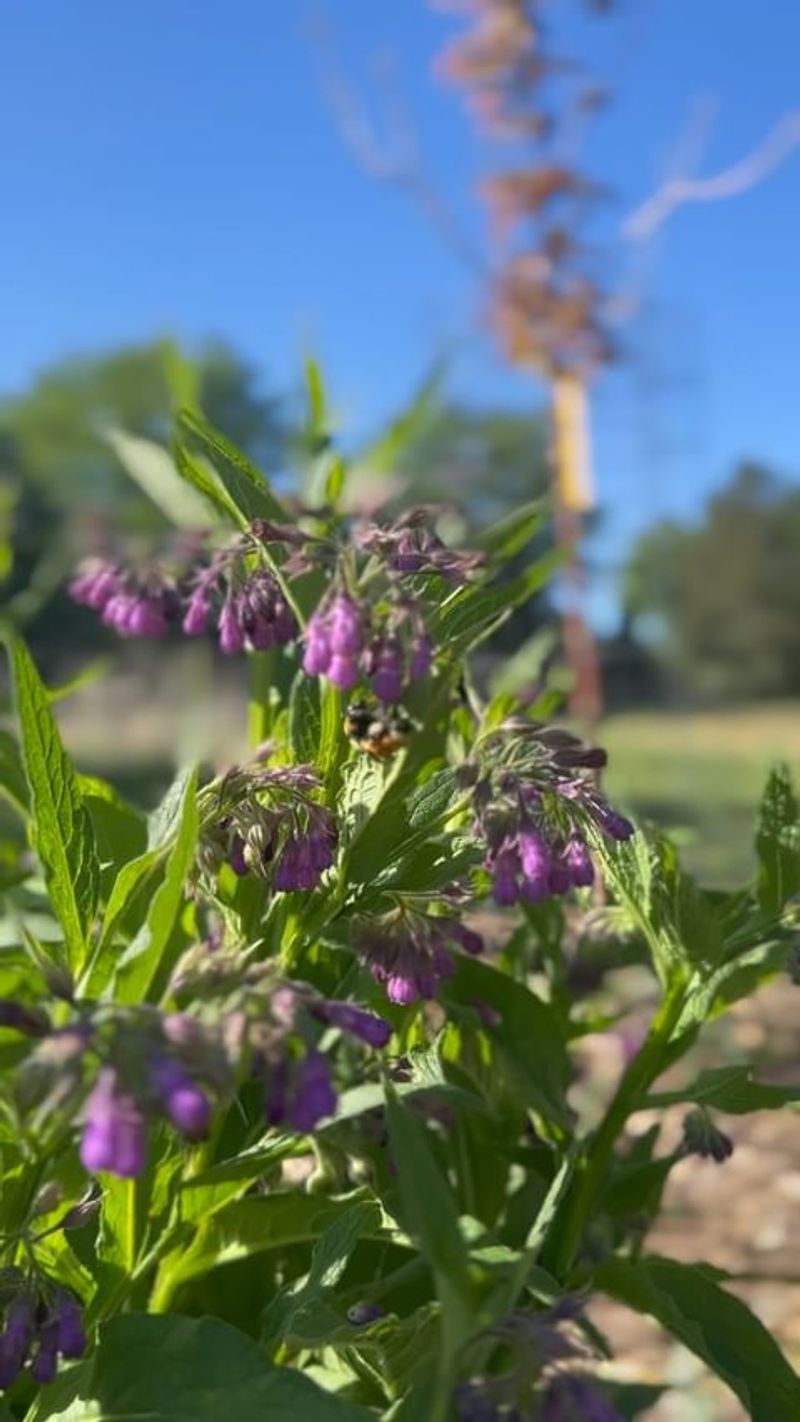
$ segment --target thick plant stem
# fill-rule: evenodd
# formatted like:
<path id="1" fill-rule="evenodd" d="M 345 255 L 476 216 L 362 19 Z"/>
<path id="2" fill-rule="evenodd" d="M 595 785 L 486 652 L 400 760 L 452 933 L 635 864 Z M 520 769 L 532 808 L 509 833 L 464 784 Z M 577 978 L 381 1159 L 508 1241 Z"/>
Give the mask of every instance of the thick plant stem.
<path id="1" fill-rule="evenodd" d="M 663 1069 L 665 1049 L 682 1012 L 685 1000 L 685 983 L 681 983 L 668 991 L 637 1054 L 629 1064 L 577 1171 L 573 1184 L 554 1223 L 540 1261 L 554 1276 L 563 1281 L 569 1272 L 598 1193 L 603 1187 L 617 1141 L 629 1117 L 638 1107 L 644 1094 Z"/>

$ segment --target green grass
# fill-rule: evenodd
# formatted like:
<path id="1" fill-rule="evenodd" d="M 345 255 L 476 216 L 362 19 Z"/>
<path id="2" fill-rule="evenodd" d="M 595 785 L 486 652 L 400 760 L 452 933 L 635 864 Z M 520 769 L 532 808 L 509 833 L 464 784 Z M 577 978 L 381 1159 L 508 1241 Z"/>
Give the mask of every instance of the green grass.
<path id="1" fill-rule="evenodd" d="M 622 714 L 609 718 L 599 729 L 597 739 L 609 750 L 609 766 L 603 781 L 610 797 L 642 817 L 655 820 L 680 840 L 687 865 L 710 885 L 727 886 L 745 881 L 752 874 L 754 817 L 768 770 L 777 759 L 787 761 L 800 782 L 800 706 L 783 704 L 745 707 L 719 712 L 685 713 L 659 712 Z"/>

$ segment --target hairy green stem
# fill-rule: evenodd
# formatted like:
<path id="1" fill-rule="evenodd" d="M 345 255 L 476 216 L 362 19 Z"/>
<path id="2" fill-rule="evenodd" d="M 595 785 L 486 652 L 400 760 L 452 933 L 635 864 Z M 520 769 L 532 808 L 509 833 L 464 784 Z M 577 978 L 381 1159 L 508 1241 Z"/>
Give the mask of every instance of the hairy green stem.
<path id="1" fill-rule="evenodd" d="M 665 1066 L 665 1050 L 684 1007 L 686 988 L 682 981 L 668 991 L 652 1021 L 647 1035 L 639 1050 L 628 1066 L 597 1130 L 590 1139 L 587 1151 L 578 1165 L 574 1181 L 554 1222 L 541 1256 L 541 1264 L 562 1282 L 568 1274 L 598 1195 L 605 1182 L 617 1141 L 630 1115 L 642 1105 L 642 1097 Z"/>

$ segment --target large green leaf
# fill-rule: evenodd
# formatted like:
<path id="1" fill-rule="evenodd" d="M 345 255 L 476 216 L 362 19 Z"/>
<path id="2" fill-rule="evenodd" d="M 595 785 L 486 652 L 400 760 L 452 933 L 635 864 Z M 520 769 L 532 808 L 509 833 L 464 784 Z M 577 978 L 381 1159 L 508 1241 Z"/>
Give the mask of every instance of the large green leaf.
<path id="1" fill-rule="evenodd" d="M 322 1341 L 346 1327 L 344 1314 L 334 1308 L 330 1293 L 341 1278 L 360 1239 L 367 1235 L 374 1235 L 382 1224 L 382 1213 L 377 1201 L 362 1200 L 356 1203 L 332 1222 L 323 1232 L 313 1248 L 308 1276 L 303 1280 L 289 1286 L 274 1298 L 266 1312 L 262 1337 L 273 1349 L 282 1340 L 291 1338 L 308 1346 Z"/>
<path id="2" fill-rule="evenodd" d="M 163 880 L 154 896 L 145 922 L 118 962 L 115 977 L 115 996 L 118 1002 L 131 1003 L 145 999 L 156 981 L 163 987 L 166 973 L 171 965 L 165 959 L 184 898 L 184 885 L 193 860 L 198 834 L 197 775 L 195 770 L 186 781 L 177 835 L 167 860 Z"/>
<path id="3" fill-rule="evenodd" d="M 460 588 L 446 599 L 432 619 L 432 632 L 437 643 L 448 648 L 453 655 L 460 656 L 484 640 L 501 621 L 515 608 L 522 605 L 548 583 L 563 561 L 564 555 L 562 549 L 554 549 L 528 566 L 525 570 L 509 582 L 489 587 L 470 585 Z"/>
<path id="4" fill-rule="evenodd" d="M 592 833 L 593 844 L 601 860 L 606 880 L 651 949 L 654 965 L 665 983 L 693 968 L 701 968 L 706 975 L 720 960 L 724 947 L 722 926 L 713 897 L 703 892 L 682 868 L 676 847 L 655 827 L 647 826 L 624 842 L 609 842 L 598 830 Z"/>
<path id="5" fill-rule="evenodd" d="M 206 502 L 180 475 L 169 452 L 160 445 L 118 429 L 112 428 L 105 431 L 105 436 L 127 474 L 132 478 L 152 501 L 176 527 L 192 530 L 213 527 L 213 520 Z"/>
<path id="6" fill-rule="evenodd" d="M 177 834 L 182 818 L 188 783 L 195 773 L 193 767 L 187 766 L 179 772 L 167 790 L 157 808 L 148 816 L 147 837 L 147 849 L 159 849 L 171 843 Z"/>
<path id="7" fill-rule="evenodd" d="M 320 1389 L 310 1379 L 293 1370 L 272 1366 L 254 1340 L 227 1324 L 212 1318 L 162 1317 L 132 1314 L 115 1318 L 101 1329 L 97 1350 L 75 1379 L 75 1395 L 68 1405 L 53 1412 L 45 1405 L 35 1411 L 36 1422 L 131 1422 L 237 1422 L 366 1422 L 375 1415 Z"/>
<path id="8" fill-rule="evenodd" d="M 760 809 L 756 840 L 759 863 L 759 899 L 764 909 L 773 914 L 779 913 L 786 901 L 800 889 L 800 811 L 788 767 L 781 765 L 774 768 L 769 776 Z"/>
<path id="9" fill-rule="evenodd" d="M 752 1067 L 744 1064 L 704 1071 L 694 1082 L 679 1090 L 652 1094 L 647 1101 L 647 1107 L 661 1107 L 683 1102 L 692 1102 L 732 1114 L 741 1114 L 764 1109 L 777 1109 L 788 1104 L 800 1102 L 800 1085 L 784 1086 L 762 1083 L 752 1079 Z"/>
<path id="10" fill-rule="evenodd" d="M 400 777 L 389 785 L 374 813 L 354 839 L 349 855 L 349 875 L 356 883 L 370 883 L 383 871 L 387 871 L 401 858 L 408 856 L 427 840 L 434 828 L 444 820 L 453 803 L 457 786 L 457 777 L 454 769 L 447 767 L 436 772 L 421 785 L 406 793 L 406 778 Z"/>
<path id="11" fill-rule="evenodd" d="M 638 1312 L 651 1315 L 705 1362 L 738 1396 L 753 1422 L 796 1422 L 800 1414 L 800 1381 L 768 1331 L 743 1302 L 720 1287 L 711 1270 L 702 1265 L 689 1265 L 654 1256 L 632 1263 L 620 1260 L 607 1260 L 595 1273 L 595 1286 Z"/>
<path id="12" fill-rule="evenodd" d="M 240 512 L 236 504 L 226 490 L 216 470 L 203 458 L 194 454 L 179 441 L 174 439 L 172 446 L 172 454 L 176 471 L 185 482 L 197 491 L 218 514 L 238 527 L 246 525 L 247 520 Z"/>
<path id="13" fill-rule="evenodd" d="M 216 1162 L 202 1172 L 183 1181 L 180 1192 L 180 1211 L 183 1221 L 197 1221 L 207 1219 L 232 1200 L 243 1194 L 278 1162 L 297 1153 L 300 1149 L 297 1136 L 270 1131 L 262 1140 L 235 1156 Z"/>
<path id="14" fill-rule="evenodd" d="M 207 1218 L 190 1246 L 177 1251 L 161 1265 L 156 1296 L 171 1295 L 178 1286 L 210 1270 L 265 1252 L 315 1240 L 334 1222 L 362 1201 L 374 1202 L 371 1191 L 360 1189 L 345 1196 L 332 1198 L 301 1194 L 296 1191 L 249 1197 L 233 1201 Z M 388 1234 L 382 1228 L 374 1230 L 377 1237 L 389 1238 Z"/>
<path id="15" fill-rule="evenodd" d="M 514 557 L 524 549 L 541 527 L 549 509 L 544 500 L 535 500 L 521 506 L 505 516 L 482 533 L 478 540 L 479 546 L 499 562 L 504 563 Z"/>
<path id="16" fill-rule="evenodd" d="M 183 431 L 195 439 L 213 463 L 226 494 L 247 522 L 260 518 L 279 523 L 286 522 L 286 511 L 274 495 L 266 478 L 254 463 L 229 440 L 200 416 L 190 410 L 182 410 L 179 415 L 179 423 Z"/>
<path id="17" fill-rule="evenodd" d="M 319 764 L 321 751 L 322 720 L 321 707 L 321 679 L 309 677 L 301 669 L 296 676 L 292 686 L 289 703 L 289 737 L 295 761 L 315 766 Z"/>
<path id="18" fill-rule="evenodd" d="M 470 1276 L 468 1250 L 460 1228 L 456 1203 L 448 1184 L 441 1174 L 427 1140 L 424 1126 L 403 1103 L 391 1086 L 386 1084 L 386 1107 L 392 1153 L 397 1170 L 406 1226 L 419 1243 L 422 1252 L 433 1273 L 437 1292 L 442 1305 L 443 1351 L 447 1362 L 468 1335 L 473 1323 L 473 1290 Z"/>
<path id="19" fill-rule="evenodd" d="M 30 793 L 32 842 L 41 861 L 53 908 L 62 928 L 71 961 L 76 966 L 82 959 L 97 907 L 100 881 L 97 849 L 91 820 L 81 794 L 75 769 L 62 744 L 61 737 L 50 708 L 47 692 L 25 645 L 17 638 L 10 640 L 10 655 L 22 744 L 23 763 Z"/>
<path id="20" fill-rule="evenodd" d="M 465 955 L 458 955 L 455 975 L 446 992 L 465 1004 L 483 1003 L 499 1014 L 500 1022 L 487 1032 L 520 1100 L 547 1121 L 565 1126 L 569 1119 L 565 1099 L 570 1077 L 570 1069 L 564 1036 L 558 1017 L 551 1007 L 522 984 L 492 966 Z"/>

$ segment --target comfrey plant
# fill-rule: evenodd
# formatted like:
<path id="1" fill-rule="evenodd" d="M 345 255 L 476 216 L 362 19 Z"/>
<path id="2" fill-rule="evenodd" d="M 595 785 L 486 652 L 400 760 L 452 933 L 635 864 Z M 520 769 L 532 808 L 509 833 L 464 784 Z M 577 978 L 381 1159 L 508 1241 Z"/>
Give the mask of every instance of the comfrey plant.
<path id="1" fill-rule="evenodd" d="M 283 506 L 260 472 L 196 415 L 182 415 L 173 448 L 176 469 L 214 513 L 215 527 L 178 543 L 158 567 L 131 569 L 119 555 L 80 570 L 72 594 L 126 637 L 212 637 L 250 680 L 252 755 L 217 775 L 187 768 L 149 818 L 70 762 L 47 693 L 23 643 L 9 642 L 20 739 L 2 732 L 0 784 L 23 829 L 1 861 L 7 904 L 0 955 L 0 1379 L 2 1416 L 30 1421 L 155 1417 L 241 1422 L 293 1413 L 307 1422 L 614 1422 L 650 1407 L 660 1390 L 619 1376 L 592 1309 L 603 1294 L 654 1317 L 723 1378 L 759 1422 L 797 1422 L 800 1379 L 719 1270 L 649 1255 L 646 1236 L 674 1163 L 700 1156 L 724 1166 L 732 1142 L 716 1117 L 800 1100 L 800 1087 L 759 1084 L 746 1064 L 693 1074 L 678 1065 L 706 1023 L 768 978 L 792 970 L 800 879 L 798 809 L 785 773 L 772 774 L 760 814 L 755 881 L 734 894 L 700 890 L 659 832 L 632 825 L 603 795 L 603 754 L 547 720 L 548 695 L 523 708 L 508 695 L 485 699 L 471 681 L 470 652 L 546 579 L 552 559 L 503 576 L 538 526 L 540 510 L 525 507 L 467 552 L 448 546 L 435 509 L 366 522 L 347 512 L 350 471 L 322 438 L 303 504 Z M 589 1031 L 637 1035 L 587 984 L 607 941 L 625 961 L 651 967 L 650 1017 L 597 1124 L 583 1120 L 570 1097 L 576 1042 Z M 631 1117 L 686 1102 L 683 1144 L 660 1150 L 658 1129 L 631 1131 Z"/>

